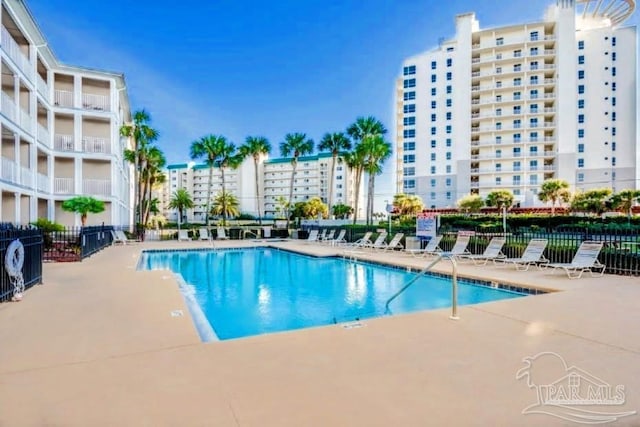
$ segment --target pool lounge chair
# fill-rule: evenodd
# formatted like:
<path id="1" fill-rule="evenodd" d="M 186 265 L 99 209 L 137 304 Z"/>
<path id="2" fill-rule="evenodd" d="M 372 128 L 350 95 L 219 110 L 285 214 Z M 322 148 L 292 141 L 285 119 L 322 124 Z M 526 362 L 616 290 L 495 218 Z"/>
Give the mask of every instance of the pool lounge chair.
<path id="1" fill-rule="evenodd" d="M 419 255 L 422 256 L 434 254 L 442 251 L 439 244 L 443 237 L 442 235 L 438 235 L 431 238 L 427 243 L 424 249 L 405 249 L 405 252 L 410 254 L 415 257 Z"/>
<path id="2" fill-rule="evenodd" d="M 345 238 L 346 232 L 347 231 L 343 229 L 339 232 L 338 236 L 330 240 L 328 238 L 325 242 L 328 244 L 330 244 L 333 246 L 341 244 L 345 244 L 347 243 Z"/>
<path id="3" fill-rule="evenodd" d="M 211 238 L 211 237 L 208 232 L 208 229 L 203 227 L 199 229 L 199 240 L 210 240 Z"/>
<path id="4" fill-rule="evenodd" d="M 549 268 L 554 270 L 561 269 L 565 271 L 570 279 L 575 279 L 580 278 L 585 271 L 589 271 L 592 277 L 601 277 L 604 273 L 606 266 L 602 264 L 598 261 L 598 257 L 603 247 L 603 243 L 595 241 L 583 241 L 570 263 L 557 263 L 545 265 L 545 268 Z M 599 272 L 594 274 L 594 269 L 600 270 Z"/>
<path id="5" fill-rule="evenodd" d="M 178 241 L 191 241 L 191 239 L 188 234 L 188 230 L 179 230 L 178 233 Z"/>
<path id="6" fill-rule="evenodd" d="M 138 241 L 136 240 L 127 238 L 126 234 L 121 230 L 112 231 L 111 232 L 113 238 L 112 243 L 113 244 L 122 243 L 120 244 L 124 245 L 132 243 L 138 243 Z"/>
<path id="7" fill-rule="evenodd" d="M 325 243 L 334 239 L 335 233 L 335 229 L 331 229 L 320 241 L 321 243 Z"/>
<path id="8" fill-rule="evenodd" d="M 226 236 L 226 232 L 224 227 L 220 226 L 216 228 L 217 234 L 217 240 L 228 240 L 228 236 Z"/>
<path id="9" fill-rule="evenodd" d="M 324 228 L 316 240 L 319 241 L 321 241 L 325 239 L 327 234 L 328 229 Z"/>
<path id="10" fill-rule="evenodd" d="M 395 234 L 391 241 L 387 244 L 384 241 L 379 249 L 382 249 L 383 251 L 399 249 L 403 249 L 403 245 L 400 243 L 402 238 L 404 237 L 404 233 L 398 233 Z"/>
<path id="11" fill-rule="evenodd" d="M 305 242 L 306 243 L 310 243 L 319 241 L 318 240 L 319 234 L 319 230 L 311 230 L 309 233 L 308 237 Z"/>
<path id="12" fill-rule="evenodd" d="M 548 263 L 549 261 L 543 254 L 548 242 L 548 239 L 531 239 L 520 258 L 505 258 L 497 260 L 506 264 L 511 264 L 515 265 L 517 270 L 527 271 L 530 265 L 534 264 L 538 265 L 542 263 Z"/>
<path id="13" fill-rule="evenodd" d="M 493 237 L 483 253 L 475 255 L 467 254 L 460 255 L 458 259 L 465 260 L 470 260 L 476 265 L 485 265 L 491 260 L 495 261 L 506 257 L 502 252 L 502 248 L 506 242 L 506 238 L 502 237 Z"/>
<path id="14" fill-rule="evenodd" d="M 370 245 L 365 246 L 365 248 L 378 249 L 382 248 L 387 245 L 385 241 L 388 234 L 386 231 L 382 231 L 377 237 L 375 241 Z"/>
<path id="15" fill-rule="evenodd" d="M 371 238 L 372 232 L 368 230 L 363 237 L 353 242 L 347 244 L 348 247 L 353 248 L 363 247 L 372 245 Z"/>

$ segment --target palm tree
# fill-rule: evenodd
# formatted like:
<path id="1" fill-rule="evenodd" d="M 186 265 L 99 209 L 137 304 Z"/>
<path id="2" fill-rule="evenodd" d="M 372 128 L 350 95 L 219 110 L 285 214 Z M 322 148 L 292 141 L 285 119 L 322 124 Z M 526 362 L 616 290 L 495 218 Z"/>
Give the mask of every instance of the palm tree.
<path id="1" fill-rule="evenodd" d="M 566 203 L 570 201 L 571 195 L 569 189 L 569 183 L 560 179 L 548 179 L 542 183 L 540 191 L 538 194 L 538 198 L 543 202 L 551 202 L 552 206 L 551 214 L 555 215 L 555 206 L 558 201 Z"/>
<path id="2" fill-rule="evenodd" d="M 248 136 L 245 141 L 245 144 L 240 147 L 239 151 L 244 156 L 251 156 L 254 161 L 255 184 L 257 201 L 258 220 L 260 225 L 262 225 L 262 217 L 261 208 L 262 202 L 260 194 L 259 175 L 259 161 L 262 156 L 269 156 L 271 149 L 271 145 L 267 138 L 263 137 L 254 137 Z"/>
<path id="3" fill-rule="evenodd" d="M 404 216 L 414 216 L 422 211 L 423 207 L 423 203 L 421 198 L 417 195 L 401 194 L 396 194 L 393 201 L 393 205 L 397 210 L 399 215 Z"/>
<path id="4" fill-rule="evenodd" d="M 467 213 L 478 212 L 484 205 L 484 200 L 478 195 L 474 194 L 470 194 L 461 198 L 457 201 L 457 205 L 463 212 Z"/>
<path id="5" fill-rule="evenodd" d="M 142 196 L 141 189 L 142 183 L 140 179 L 140 172 L 144 165 L 144 159 L 140 157 L 141 149 L 156 141 L 159 136 L 158 131 L 150 127 L 151 116 L 143 109 L 133 113 L 133 122 L 120 127 L 120 135 L 128 138 L 132 138 L 133 142 L 133 150 L 125 150 L 124 155 L 126 159 L 134 164 L 134 198 L 135 204 L 134 209 L 135 221 L 136 225 L 142 222 Z"/>
<path id="6" fill-rule="evenodd" d="M 338 155 L 342 152 L 351 149 L 351 141 L 341 132 L 337 132 L 333 133 L 326 133 L 323 137 L 318 147 L 320 151 L 329 151 L 332 155 L 332 162 L 330 176 L 330 183 L 327 203 L 329 212 L 332 212 L 333 198 L 333 193 L 335 173 L 335 167 Z"/>
<path id="7" fill-rule="evenodd" d="M 280 145 L 280 149 L 282 157 L 287 157 L 292 156 L 291 162 L 292 166 L 292 172 L 290 185 L 289 198 L 286 214 L 287 228 L 289 227 L 290 207 L 292 203 L 294 182 L 297 166 L 298 158 L 305 155 L 313 153 L 314 143 L 312 139 L 308 139 L 305 133 L 289 133 L 285 135 L 285 140 Z"/>
<path id="8" fill-rule="evenodd" d="M 176 192 L 174 192 L 168 206 L 171 209 L 177 209 L 179 214 L 178 221 L 178 227 L 180 230 L 180 224 L 183 217 L 183 213 L 185 209 L 190 209 L 194 207 L 194 204 L 190 194 L 189 194 L 187 190 L 183 188 L 179 188 Z"/>
<path id="9" fill-rule="evenodd" d="M 361 150 L 364 154 L 364 169 L 368 176 L 367 209 L 366 220 L 368 225 L 372 223 L 373 219 L 373 215 L 375 180 L 375 176 L 382 173 L 382 164 L 391 156 L 392 152 L 391 144 L 385 140 L 381 135 L 377 135 L 367 137 L 358 145 L 357 150 Z"/>
<path id="10" fill-rule="evenodd" d="M 514 197 L 510 191 L 506 190 L 494 190 L 487 195 L 486 199 L 485 204 L 490 207 L 496 207 L 502 210 L 503 216 L 503 232 L 506 236 L 506 225 L 507 209 L 513 205 Z"/>
<path id="11" fill-rule="evenodd" d="M 627 190 L 623 190 L 615 194 L 611 198 L 612 206 L 617 209 L 620 209 L 626 212 L 629 220 L 630 221 L 632 214 L 632 209 L 635 203 L 640 200 L 640 190 L 633 190 L 629 189 Z"/>
<path id="12" fill-rule="evenodd" d="M 356 150 L 348 153 L 344 156 L 345 163 L 349 169 L 353 171 L 354 175 L 355 198 L 354 203 L 354 213 L 353 224 L 355 225 L 357 221 L 361 183 L 364 167 L 364 153 L 360 150 Z"/>
<path id="13" fill-rule="evenodd" d="M 83 227 L 86 225 L 87 218 L 89 213 L 99 213 L 105 211 L 104 202 L 88 196 L 79 196 L 67 200 L 62 203 L 62 209 L 69 212 L 77 213 L 81 215 L 81 223 Z"/>
<path id="14" fill-rule="evenodd" d="M 209 171 L 207 195 L 207 201 L 205 211 L 207 228 L 210 224 L 209 211 L 210 213 L 211 190 L 213 178 L 213 170 L 214 166 L 221 166 L 221 162 L 226 158 L 228 162 L 229 153 L 235 152 L 235 145 L 231 144 L 223 135 L 207 135 L 192 143 L 190 149 L 191 158 L 195 160 L 205 157 L 205 163 L 209 166 Z M 221 167 L 223 191 L 224 191 L 224 171 Z"/>
<path id="15" fill-rule="evenodd" d="M 576 192 L 573 196 L 571 203 L 571 209 L 575 211 L 590 212 L 599 215 L 603 213 L 606 209 L 606 202 L 610 197 L 612 192 L 611 189 L 605 188 L 601 189 L 595 189 L 584 192 Z"/>
<path id="16" fill-rule="evenodd" d="M 358 146 L 362 144 L 365 140 L 371 137 L 382 136 L 386 134 L 387 130 L 379 120 L 372 116 L 366 117 L 358 117 L 354 123 L 347 128 L 347 133 L 356 144 L 356 153 L 358 150 Z M 355 179 L 357 187 L 355 193 L 356 199 L 355 205 L 354 225 L 357 219 L 359 191 L 363 173 L 367 167 L 366 163 L 366 159 L 361 157 L 362 152 L 349 160 L 355 165 Z M 369 223 L 370 214 L 373 208 L 368 205 L 373 201 L 372 194 L 370 203 L 368 195 L 367 218 L 367 223 Z M 360 167 L 360 162 L 364 163 Z M 369 185 L 372 184 L 370 180 Z"/>
<path id="17" fill-rule="evenodd" d="M 143 182 L 143 186 L 141 202 L 141 206 L 143 210 L 141 218 L 143 226 L 146 226 L 150 215 L 150 202 L 152 198 L 152 192 L 154 185 L 164 182 L 165 176 L 162 171 L 166 164 L 166 159 L 163 152 L 157 147 L 152 146 L 143 148 L 145 160 L 145 168 L 141 170 L 141 179 Z"/>
<path id="18" fill-rule="evenodd" d="M 236 196 L 231 193 L 227 193 L 223 190 L 217 194 L 214 198 L 211 213 L 215 215 L 223 215 L 223 226 L 226 225 L 226 216 L 237 216 L 240 214 L 239 207 L 239 202 Z"/>

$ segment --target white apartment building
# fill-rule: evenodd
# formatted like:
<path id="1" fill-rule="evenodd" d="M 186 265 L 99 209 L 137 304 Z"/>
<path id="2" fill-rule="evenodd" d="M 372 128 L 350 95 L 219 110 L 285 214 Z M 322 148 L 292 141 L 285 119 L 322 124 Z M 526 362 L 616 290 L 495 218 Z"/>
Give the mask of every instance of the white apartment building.
<path id="1" fill-rule="evenodd" d="M 183 214 L 187 217 L 180 220 L 182 221 L 206 223 L 207 187 L 209 176 L 209 166 L 205 164 L 184 163 L 167 166 L 167 179 L 165 183 L 164 199 L 165 201 L 163 215 L 170 221 L 178 221 L 178 211 L 167 207 L 173 194 L 180 188 L 185 189 L 191 196 L 195 206 Z M 247 158 L 237 169 L 225 168 L 224 174 L 226 191 L 238 198 L 240 212 L 257 215 L 257 199 L 255 185 L 254 158 Z M 211 200 L 222 191 L 222 174 L 220 168 L 214 166 L 211 190 Z M 259 165 L 258 178 L 261 179 L 261 170 Z"/>
<path id="2" fill-rule="evenodd" d="M 456 16 L 456 34 L 452 39 L 443 41 L 437 48 L 404 60 L 402 76 L 397 80 L 396 125 L 396 191 L 420 195 L 427 207 L 454 207 L 458 199 L 472 192 L 483 196 L 496 189 L 511 190 L 522 207 L 538 205 L 537 193 L 542 182 L 550 178 L 564 179 L 575 189 L 610 187 L 615 191 L 640 186 L 640 152 L 637 135 L 637 28 L 621 26 L 635 8 L 634 0 L 557 0 L 539 21 L 482 30 L 473 13 Z"/>
<path id="3" fill-rule="evenodd" d="M 61 210 L 63 200 L 80 195 L 92 196 L 105 202 L 104 213 L 88 215 L 88 224 L 104 224 L 129 225 L 132 219 L 132 199 L 131 168 L 123 159 L 123 151 L 128 141 L 119 137 L 119 127 L 131 118 L 123 75 L 61 64 L 54 55 L 24 2 L 17 0 L 0 0 L 0 57 L 2 72 L 2 89 L 0 95 L 0 124 L 2 136 L 0 148 L 0 221 L 25 225 L 39 218 L 46 218 L 65 225 L 80 225 L 80 216 Z"/>

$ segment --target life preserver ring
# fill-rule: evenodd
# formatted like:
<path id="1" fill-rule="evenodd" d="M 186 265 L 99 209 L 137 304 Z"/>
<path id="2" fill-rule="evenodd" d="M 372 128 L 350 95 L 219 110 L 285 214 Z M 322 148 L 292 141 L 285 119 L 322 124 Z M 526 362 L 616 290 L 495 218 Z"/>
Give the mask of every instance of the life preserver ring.
<path id="1" fill-rule="evenodd" d="M 16 239 L 10 243 L 7 249 L 5 257 L 5 268 L 9 276 L 16 277 L 22 273 L 22 269 L 24 262 L 24 247 L 20 240 Z"/>

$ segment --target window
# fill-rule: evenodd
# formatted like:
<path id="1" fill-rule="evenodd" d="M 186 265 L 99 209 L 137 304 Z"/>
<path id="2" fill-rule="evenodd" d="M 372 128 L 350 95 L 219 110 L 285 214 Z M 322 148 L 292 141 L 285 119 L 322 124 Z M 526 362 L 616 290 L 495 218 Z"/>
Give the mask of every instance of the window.
<path id="1" fill-rule="evenodd" d="M 538 133 L 536 132 L 531 132 L 529 136 L 529 140 L 532 142 L 537 142 L 538 140 Z"/>
<path id="2" fill-rule="evenodd" d="M 446 61 L 446 65 L 447 67 L 451 67 L 452 65 L 452 58 L 447 58 Z"/>
<path id="3" fill-rule="evenodd" d="M 430 117 L 431 122 L 435 122 L 436 121 L 436 117 L 437 117 L 435 113 L 432 113 Z"/>
<path id="4" fill-rule="evenodd" d="M 452 101 L 451 99 L 447 99 L 446 102 L 446 107 L 451 107 L 452 105 Z"/>
<path id="5" fill-rule="evenodd" d="M 435 161 L 436 159 L 436 153 L 431 153 L 430 156 L 431 161 Z"/>
<path id="6" fill-rule="evenodd" d="M 415 155 L 413 154 L 407 154 L 403 155 L 403 163 L 407 164 L 410 163 L 415 163 Z"/>
<path id="7" fill-rule="evenodd" d="M 513 127 L 514 129 L 518 129 L 522 127 L 520 118 L 515 120 L 513 120 Z"/>
<path id="8" fill-rule="evenodd" d="M 579 158 L 578 160 L 577 158 L 577 164 L 578 168 L 584 168 L 584 160 L 583 158 Z"/>
<path id="9" fill-rule="evenodd" d="M 584 114 L 579 114 L 578 117 L 578 123 L 580 124 L 584 123 L 584 116 L 585 118 Z"/>
<path id="10" fill-rule="evenodd" d="M 446 186 L 450 186 L 452 185 L 452 181 L 451 178 L 446 178 L 446 182 L 445 180 Z"/>
<path id="11" fill-rule="evenodd" d="M 584 109 L 585 101 L 583 99 L 579 99 L 578 102 L 578 109 Z"/>
<path id="12" fill-rule="evenodd" d="M 430 179 L 430 186 L 432 187 L 436 187 L 436 179 Z"/>
<path id="13" fill-rule="evenodd" d="M 614 76 L 615 78 L 616 74 L 616 67 L 612 67 L 612 76 Z"/>
<path id="14" fill-rule="evenodd" d="M 446 141 L 446 147 L 451 147 L 452 142 L 451 138 L 447 138 Z"/>
<path id="15" fill-rule="evenodd" d="M 530 113 L 532 113 L 534 114 L 538 112 L 538 104 L 531 104 L 530 107 Z"/>
<path id="16" fill-rule="evenodd" d="M 538 127 L 538 118 L 531 118 L 530 121 L 529 125 L 533 128 Z"/>
<path id="17" fill-rule="evenodd" d="M 584 173 L 578 173 L 577 176 L 577 181 L 580 182 L 584 182 Z"/>
<path id="18" fill-rule="evenodd" d="M 530 151 L 530 155 L 535 155 L 533 156 L 537 155 L 538 149 L 538 147 L 536 146 L 531 146 L 529 150 Z"/>
<path id="19" fill-rule="evenodd" d="M 495 111 L 495 115 L 497 116 L 501 116 L 502 114 L 502 110 L 501 108 L 497 108 Z"/>
<path id="20" fill-rule="evenodd" d="M 537 56 L 539 52 L 539 49 L 537 47 L 534 47 L 530 48 L 530 55 L 533 56 Z"/>
<path id="21" fill-rule="evenodd" d="M 495 166 L 495 170 L 498 172 L 502 171 L 501 170 L 501 163 L 497 163 Z"/>
<path id="22" fill-rule="evenodd" d="M 436 101 L 431 101 L 431 108 L 434 109 L 436 108 Z"/>
<path id="23" fill-rule="evenodd" d="M 409 116 L 411 117 L 405 117 L 403 118 L 403 122 L 404 126 L 411 126 L 415 125 L 416 121 L 414 116 Z"/>
<path id="24" fill-rule="evenodd" d="M 515 78 L 513 81 L 513 86 L 521 86 L 521 78 Z"/>
<path id="25" fill-rule="evenodd" d="M 431 127 L 430 131 L 431 135 L 436 135 L 436 127 Z"/>
<path id="26" fill-rule="evenodd" d="M 434 70 L 437 68 L 437 64 L 436 61 L 432 61 L 431 64 L 431 69 Z"/>
<path id="27" fill-rule="evenodd" d="M 577 147 L 578 154 L 579 153 L 583 153 L 584 151 L 584 145 L 583 143 L 579 143 Z"/>
<path id="28" fill-rule="evenodd" d="M 538 62 L 536 61 L 534 61 L 530 63 L 530 70 L 537 70 L 538 68 Z"/>
<path id="29" fill-rule="evenodd" d="M 434 83 L 436 82 L 437 78 L 436 79 L 436 74 L 432 74 L 431 77 L 431 82 Z"/>
<path id="30" fill-rule="evenodd" d="M 536 89 L 534 89 L 530 91 L 530 99 L 537 99 L 538 97 L 538 90 Z"/>
<path id="31" fill-rule="evenodd" d="M 578 129 L 578 138 L 584 138 L 584 129 Z"/>
<path id="32" fill-rule="evenodd" d="M 612 37 L 612 46 L 616 46 L 616 37 Z"/>
<path id="33" fill-rule="evenodd" d="M 451 134 L 452 132 L 452 127 L 451 125 L 447 125 L 446 128 L 446 132 L 447 134 Z"/>
<path id="34" fill-rule="evenodd" d="M 612 52 L 612 61 L 616 61 L 616 52 Z"/>
<path id="35" fill-rule="evenodd" d="M 514 50 L 513 55 L 514 58 L 517 58 L 522 56 L 522 51 L 520 50 Z"/>
<path id="36" fill-rule="evenodd" d="M 513 67 L 513 71 L 516 72 L 520 72 L 522 68 L 522 65 L 520 64 L 515 64 Z"/>
<path id="37" fill-rule="evenodd" d="M 446 88 L 446 92 L 447 94 L 451 94 L 452 92 L 452 87 L 451 85 L 447 85 Z"/>
<path id="38" fill-rule="evenodd" d="M 403 83 L 405 89 L 406 88 L 411 88 L 416 86 L 416 79 L 405 79 Z"/>
<path id="39" fill-rule="evenodd" d="M 454 47 L 447 47 L 446 51 L 449 52 L 450 52 L 454 51 Z"/>
<path id="40" fill-rule="evenodd" d="M 513 95 L 513 100 L 520 100 L 521 98 L 521 92 L 514 92 Z"/>
<path id="41" fill-rule="evenodd" d="M 497 122 L 496 125 L 496 130 L 501 130 L 502 128 L 502 124 L 501 122 Z"/>
<path id="42" fill-rule="evenodd" d="M 415 150 L 415 142 L 404 142 L 403 145 L 403 150 L 406 151 L 411 151 Z"/>
<path id="43" fill-rule="evenodd" d="M 446 198 L 447 200 L 451 200 L 452 196 L 451 192 L 449 191 L 447 191 L 446 194 Z"/>
<path id="44" fill-rule="evenodd" d="M 495 184 L 496 186 L 500 186 L 502 181 L 501 177 L 496 177 L 495 180 Z"/>
<path id="45" fill-rule="evenodd" d="M 513 156 L 516 157 L 520 157 L 521 153 L 521 147 L 514 147 L 513 150 Z M 517 162 L 518 164 L 519 166 L 519 162 Z"/>
<path id="46" fill-rule="evenodd" d="M 405 167 L 403 170 L 403 176 L 414 176 L 415 174 L 415 167 Z"/>
<path id="47" fill-rule="evenodd" d="M 536 160 L 531 160 L 529 164 L 530 170 L 534 171 L 538 169 L 538 161 Z"/>
<path id="48" fill-rule="evenodd" d="M 435 166 L 431 166 L 430 171 L 431 174 L 436 174 L 436 168 Z"/>
<path id="49" fill-rule="evenodd" d="M 611 147 L 612 151 L 616 151 L 616 142 L 612 142 Z"/>
<path id="50" fill-rule="evenodd" d="M 585 75 L 585 74 L 584 70 L 579 70 L 578 73 L 578 79 L 584 79 Z"/>
<path id="51" fill-rule="evenodd" d="M 616 166 L 616 158 L 614 157 L 612 157 L 612 166 Z"/>
<path id="52" fill-rule="evenodd" d="M 616 97 L 612 97 L 611 102 L 612 102 L 612 106 L 616 106 Z"/>
<path id="53" fill-rule="evenodd" d="M 451 170 L 451 165 L 446 165 L 445 170 L 447 174 L 450 174 L 452 169 Z"/>
<path id="54" fill-rule="evenodd" d="M 501 144 L 502 142 L 502 136 L 496 136 L 496 144 Z"/>
<path id="55" fill-rule="evenodd" d="M 513 195 L 515 196 L 519 196 L 521 194 L 521 190 L 519 189 L 514 189 L 513 191 Z"/>
<path id="56" fill-rule="evenodd" d="M 415 138 L 415 129 L 409 129 L 403 131 L 403 135 L 404 139 L 413 138 Z"/>
<path id="57" fill-rule="evenodd" d="M 585 86 L 583 85 L 578 85 L 578 93 L 580 94 L 584 94 L 585 88 Z"/>
<path id="58" fill-rule="evenodd" d="M 578 63 L 579 65 L 583 65 L 584 63 L 584 55 L 579 55 L 578 58 Z"/>
<path id="59" fill-rule="evenodd" d="M 530 79 L 530 84 L 533 85 L 537 85 L 538 83 L 538 76 L 531 76 Z"/>
<path id="60" fill-rule="evenodd" d="M 515 175 L 512 177 L 512 181 L 513 185 L 520 185 L 521 181 L 521 176 L 519 175 Z"/>
<path id="61" fill-rule="evenodd" d="M 431 192 L 430 195 L 431 200 L 435 200 L 436 198 L 436 194 L 435 192 Z"/>
<path id="62" fill-rule="evenodd" d="M 495 150 L 495 157 L 497 158 L 501 158 L 501 153 L 503 152 L 499 149 Z"/>
<path id="63" fill-rule="evenodd" d="M 538 31 L 534 31 L 530 33 L 530 41 L 537 41 L 538 39 L 538 35 L 539 35 Z"/>
<path id="64" fill-rule="evenodd" d="M 436 96 L 436 88 L 431 88 L 431 96 Z"/>
<path id="65" fill-rule="evenodd" d="M 415 100 L 416 91 L 411 91 L 409 92 L 405 92 L 404 95 L 404 101 Z"/>
<path id="66" fill-rule="evenodd" d="M 517 105 L 519 106 L 514 106 L 513 109 L 513 114 L 521 114 L 521 106 Z"/>
<path id="67" fill-rule="evenodd" d="M 446 80 L 448 81 L 452 80 L 452 74 L 451 72 L 447 72 L 446 75 Z"/>
<path id="68" fill-rule="evenodd" d="M 538 176 L 536 175 L 531 175 L 530 178 L 530 184 L 533 185 L 537 185 L 538 181 Z"/>
<path id="69" fill-rule="evenodd" d="M 496 102 L 501 102 L 502 100 L 502 95 L 497 95 L 496 98 Z"/>
<path id="70" fill-rule="evenodd" d="M 408 180 L 404 180 L 403 185 L 405 189 L 414 189 L 415 187 L 415 180 L 413 179 L 406 179 Z"/>
<path id="71" fill-rule="evenodd" d="M 495 73 L 497 74 L 501 74 L 502 72 L 502 68 L 500 67 L 496 67 Z"/>
<path id="72" fill-rule="evenodd" d="M 521 134 L 519 133 L 517 133 L 513 135 L 513 142 L 517 143 L 521 142 Z"/>
<path id="73" fill-rule="evenodd" d="M 496 84 L 496 88 L 501 88 L 502 86 L 502 81 L 497 81 Z"/>
<path id="74" fill-rule="evenodd" d="M 450 152 L 446 152 L 446 160 L 451 160 L 452 157 L 452 153 Z"/>
<path id="75" fill-rule="evenodd" d="M 496 45 L 498 45 L 499 46 L 504 44 L 504 38 L 502 37 L 498 37 L 500 38 L 496 38 Z"/>
<path id="76" fill-rule="evenodd" d="M 578 40 L 578 48 L 579 50 L 583 50 L 584 48 L 584 41 L 580 40 L 579 42 Z"/>
<path id="77" fill-rule="evenodd" d="M 451 120 L 452 118 L 452 113 L 450 112 L 446 112 L 446 120 Z"/>
<path id="78" fill-rule="evenodd" d="M 616 82 L 612 82 L 612 91 L 616 91 Z"/>
<path id="79" fill-rule="evenodd" d="M 614 127 L 612 127 L 612 136 L 616 136 L 616 128 Z"/>
<path id="80" fill-rule="evenodd" d="M 415 113 L 416 109 L 416 105 L 414 104 L 408 104 L 403 106 L 403 111 L 405 114 L 410 113 Z"/>
<path id="81" fill-rule="evenodd" d="M 431 143 L 431 148 L 436 148 L 436 140 L 431 140 L 430 145 Z"/>
<path id="82" fill-rule="evenodd" d="M 403 68 L 403 74 L 404 76 L 417 74 L 416 73 L 416 66 L 414 65 L 410 65 L 412 66 L 407 66 Z"/>

